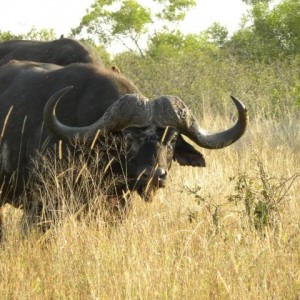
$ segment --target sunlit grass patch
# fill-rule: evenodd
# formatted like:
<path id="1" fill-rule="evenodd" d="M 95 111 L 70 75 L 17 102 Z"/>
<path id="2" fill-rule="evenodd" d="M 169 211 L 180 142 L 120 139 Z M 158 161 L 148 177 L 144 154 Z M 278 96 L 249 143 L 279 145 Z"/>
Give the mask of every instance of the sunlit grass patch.
<path id="1" fill-rule="evenodd" d="M 284 121 L 273 119 L 252 118 L 249 130 L 241 140 L 228 148 L 213 151 L 202 150 L 207 162 L 207 168 L 182 167 L 174 162 L 167 187 L 159 191 L 152 203 L 146 203 L 133 193 L 131 208 L 121 222 L 111 222 L 108 218 L 111 214 L 100 205 L 107 200 L 105 188 L 97 186 L 102 174 L 94 174 L 90 168 L 83 168 L 84 163 L 64 165 L 64 176 L 60 176 L 62 170 L 44 172 L 36 193 L 48 203 L 61 199 L 58 221 L 44 232 L 32 229 L 25 238 L 20 230 L 22 215 L 21 211 L 5 207 L 6 238 L 0 249 L 0 290 L 4 299 L 66 299 L 209 299 L 213 298 L 224 299 L 293 299 L 299 297 L 300 284 L 299 265 L 300 232 L 299 177 L 300 154 L 298 147 L 300 143 L 296 120 Z M 215 128 L 227 127 L 223 118 L 211 118 L 207 115 L 203 121 L 203 128 L 214 123 Z M 88 209 L 83 205 L 88 203 Z"/>

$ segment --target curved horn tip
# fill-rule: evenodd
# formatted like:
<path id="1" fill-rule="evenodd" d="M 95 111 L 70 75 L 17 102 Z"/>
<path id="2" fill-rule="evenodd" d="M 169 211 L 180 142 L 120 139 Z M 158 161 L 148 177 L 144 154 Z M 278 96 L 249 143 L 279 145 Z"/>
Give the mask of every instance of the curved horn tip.
<path id="1" fill-rule="evenodd" d="M 72 86 L 68 86 L 62 89 L 61 89 L 52 95 L 49 100 L 48 100 L 44 109 L 44 119 L 47 119 L 47 112 L 50 111 L 51 111 L 51 113 L 55 115 L 55 113 L 56 107 L 61 98 L 69 91 L 74 87 Z"/>
<path id="2" fill-rule="evenodd" d="M 51 101 L 51 100 L 53 101 L 57 100 L 55 101 L 59 101 L 61 97 L 73 88 L 73 86 L 68 86 L 66 87 L 61 89 L 54 93 L 49 100 Z"/>
<path id="3" fill-rule="evenodd" d="M 73 86 L 68 86 L 58 91 L 50 98 L 49 102 L 55 102 L 55 107 L 53 108 L 55 108 L 62 97 L 68 92 L 72 89 L 73 89 Z"/>
<path id="4" fill-rule="evenodd" d="M 241 108 L 245 111 L 247 111 L 247 108 L 246 107 L 242 102 L 232 95 L 230 96 L 231 98 L 234 102 L 236 106 Z"/>
<path id="5" fill-rule="evenodd" d="M 74 88 L 74 87 L 75 86 L 72 85 L 68 86 L 60 90 L 60 92 L 65 93 L 66 93 L 70 90 Z"/>

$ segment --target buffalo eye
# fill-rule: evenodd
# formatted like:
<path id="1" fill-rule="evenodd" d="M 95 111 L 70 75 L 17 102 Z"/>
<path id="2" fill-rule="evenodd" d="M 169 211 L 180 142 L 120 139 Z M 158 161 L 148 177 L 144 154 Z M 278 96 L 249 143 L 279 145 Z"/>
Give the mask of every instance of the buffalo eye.
<path id="1" fill-rule="evenodd" d="M 178 134 L 177 132 L 173 132 L 169 135 L 163 140 L 163 144 L 167 146 L 167 148 L 175 148 L 175 144 L 177 140 Z"/>

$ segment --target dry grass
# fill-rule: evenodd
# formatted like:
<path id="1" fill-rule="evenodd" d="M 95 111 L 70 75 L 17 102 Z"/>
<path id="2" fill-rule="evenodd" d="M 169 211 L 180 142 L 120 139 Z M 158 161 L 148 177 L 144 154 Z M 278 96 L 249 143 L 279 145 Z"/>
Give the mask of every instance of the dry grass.
<path id="1" fill-rule="evenodd" d="M 204 151 L 208 165 L 206 169 L 185 168 L 173 165 L 169 184 L 165 190 L 159 192 L 153 203 L 144 203 L 137 198 L 133 198 L 133 208 L 127 219 L 117 226 L 107 226 L 99 219 L 93 222 L 77 221 L 71 217 L 60 226 L 54 229 L 47 241 L 42 240 L 39 234 L 32 232 L 25 240 L 20 236 L 18 221 L 21 212 L 6 207 L 6 239 L 0 250 L 0 299 L 298 299 L 300 295 L 300 238 L 299 234 L 300 214 L 299 194 L 300 178 L 296 175 L 300 168 L 300 142 L 299 123 L 291 121 L 282 126 L 274 121 L 252 120 L 251 127 L 244 138 L 233 146 L 217 151 Z M 256 213 L 262 202 L 266 219 Z M 204 120 L 204 124 L 211 124 L 213 120 Z M 216 121 L 219 126 L 226 125 Z"/>

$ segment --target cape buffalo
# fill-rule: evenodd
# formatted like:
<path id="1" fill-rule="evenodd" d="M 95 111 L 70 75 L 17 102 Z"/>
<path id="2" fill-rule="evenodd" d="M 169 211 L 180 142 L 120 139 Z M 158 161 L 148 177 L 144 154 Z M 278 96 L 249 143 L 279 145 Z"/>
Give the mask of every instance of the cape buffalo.
<path id="1" fill-rule="evenodd" d="M 95 51 L 88 45 L 73 39 L 65 38 L 61 38 L 53 41 L 15 40 L 5 41 L 0 43 L 0 65 L 4 65 L 11 60 L 22 60 L 56 64 L 64 66 L 73 63 L 93 63 L 101 65 L 102 64 Z"/>
<path id="2" fill-rule="evenodd" d="M 237 141 L 244 134 L 247 124 L 247 110 L 240 101 L 232 97 L 238 112 L 238 120 L 232 128 L 210 135 L 201 129 L 191 110 L 177 96 L 162 96 L 154 100 L 149 100 L 140 93 L 137 87 L 119 73 L 91 64 L 74 64 L 64 67 L 52 64 L 29 62 L 12 61 L 0 68 L 0 123 L 2 127 L 0 150 L 0 165 L 1 169 L 0 180 L 1 193 L 0 206 L 8 203 L 17 206 L 22 205 L 21 196 L 25 189 L 32 171 L 32 160 L 38 151 L 52 149 L 61 139 L 67 146 L 72 147 L 74 138 L 83 139 L 88 143 L 98 143 L 100 151 L 105 136 L 109 134 L 126 142 L 126 160 L 120 161 L 114 151 L 108 154 L 116 158 L 110 171 L 113 176 L 120 175 L 121 169 L 126 169 L 127 177 L 125 182 L 121 182 L 115 191 L 117 197 L 122 197 L 124 191 L 136 191 L 146 201 L 150 199 L 149 194 L 166 185 L 169 170 L 173 159 L 183 166 L 205 167 L 205 160 L 201 153 L 183 139 L 182 134 L 201 147 L 211 149 L 223 148 Z M 30 208 L 30 202 L 25 205 Z"/>

